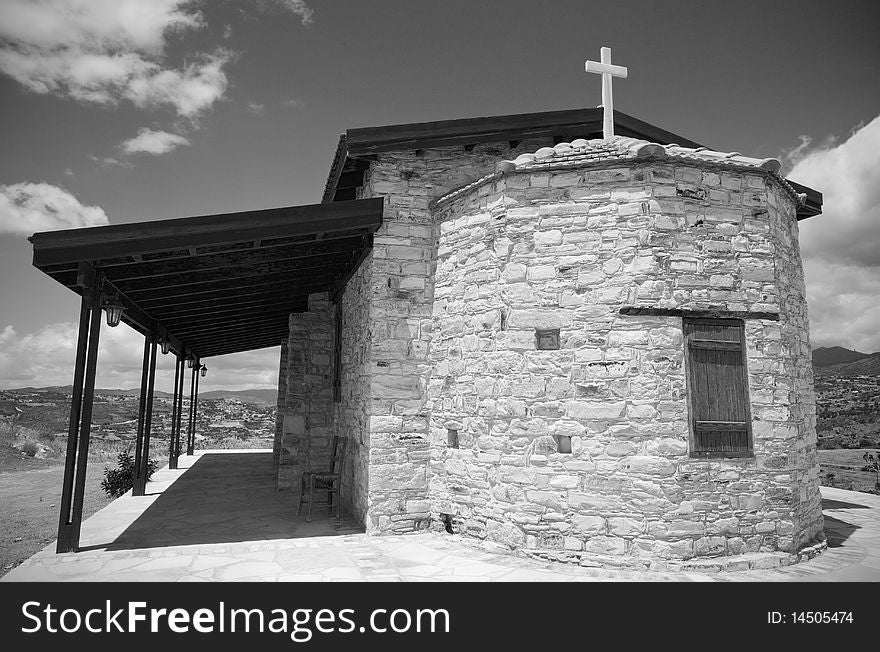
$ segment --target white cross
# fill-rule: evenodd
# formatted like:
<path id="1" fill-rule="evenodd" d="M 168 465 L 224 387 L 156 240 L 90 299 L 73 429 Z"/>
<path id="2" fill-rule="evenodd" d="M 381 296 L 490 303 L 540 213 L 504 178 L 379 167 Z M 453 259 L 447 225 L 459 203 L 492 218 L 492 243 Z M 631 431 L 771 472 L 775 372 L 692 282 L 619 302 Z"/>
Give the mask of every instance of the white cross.
<path id="1" fill-rule="evenodd" d="M 628 72 L 626 67 L 611 64 L 611 49 L 607 47 L 601 47 L 601 62 L 586 61 L 585 68 L 586 72 L 602 74 L 602 105 L 604 110 L 603 123 L 603 138 L 608 139 L 614 136 L 612 85 L 612 77 L 626 78 Z"/>

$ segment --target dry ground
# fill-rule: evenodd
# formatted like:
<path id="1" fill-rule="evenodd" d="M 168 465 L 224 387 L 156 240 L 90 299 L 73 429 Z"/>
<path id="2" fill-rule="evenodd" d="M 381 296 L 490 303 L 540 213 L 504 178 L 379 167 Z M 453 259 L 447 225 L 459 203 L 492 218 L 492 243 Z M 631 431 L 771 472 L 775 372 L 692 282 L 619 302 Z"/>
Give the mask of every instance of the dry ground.
<path id="1" fill-rule="evenodd" d="M 0 449 L 0 537 L 0 577 L 41 549 L 56 538 L 60 509 L 60 499 L 64 467 L 62 462 L 57 459 L 43 459 L 24 457 L 16 450 L 5 444 Z M 86 518 L 109 503 L 111 499 L 105 494 L 100 485 L 105 465 L 97 460 L 90 462 L 87 468 L 86 487 L 82 518 Z"/>
<path id="2" fill-rule="evenodd" d="M 820 463 L 820 476 L 823 485 L 835 486 L 840 488 L 871 493 L 876 493 L 875 485 L 877 478 L 875 473 L 861 470 L 866 463 L 862 456 L 867 452 L 877 455 L 878 448 L 869 448 L 867 449 L 844 449 L 822 450 L 818 451 Z M 828 473 L 835 475 L 832 481 L 828 480 Z"/>

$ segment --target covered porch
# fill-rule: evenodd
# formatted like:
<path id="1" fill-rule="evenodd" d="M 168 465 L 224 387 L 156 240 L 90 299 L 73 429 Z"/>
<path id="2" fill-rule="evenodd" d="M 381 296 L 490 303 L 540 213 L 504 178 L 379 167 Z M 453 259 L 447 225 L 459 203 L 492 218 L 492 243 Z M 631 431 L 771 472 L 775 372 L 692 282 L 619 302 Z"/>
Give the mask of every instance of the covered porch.
<path id="1" fill-rule="evenodd" d="M 372 247 L 372 236 L 382 222 L 382 199 L 371 199 L 33 234 L 34 266 L 81 296 L 78 338 L 56 552 L 61 553 L 81 550 L 82 508 L 103 311 L 110 327 L 125 323 L 144 336 L 144 343 L 137 428 L 133 496 L 145 496 L 151 442 L 157 351 L 174 354 L 175 367 L 170 438 L 164 443 L 170 471 L 178 470 L 182 453 L 193 457 L 199 380 L 207 371 L 204 361 L 210 357 L 277 346 L 288 340 L 290 314 L 307 311 L 310 294 L 337 296 Z M 264 459 L 270 473 L 278 467 L 279 446 Z M 189 391 L 187 422 L 183 423 L 188 383 Z M 209 473 L 204 482 L 217 481 Z"/>

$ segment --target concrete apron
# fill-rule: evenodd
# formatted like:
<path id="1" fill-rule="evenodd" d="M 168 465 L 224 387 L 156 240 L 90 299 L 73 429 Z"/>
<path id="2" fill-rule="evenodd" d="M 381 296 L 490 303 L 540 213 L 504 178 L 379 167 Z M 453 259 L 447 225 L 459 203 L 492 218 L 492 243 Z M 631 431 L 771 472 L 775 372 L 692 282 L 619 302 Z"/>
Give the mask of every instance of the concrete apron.
<path id="1" fill-rule="evenodd" d="M 144 497 L 122 496 L 83 522 L 80 552 L 56 555 L 54 542 L 8 573 L 1 581 L 542 581 L 880 581 L 880 496 L 822 487 L 823 503 L 829 548 L 814 559 L 783 568 L 734 572 L 693 571 L 657 572 L 590 568 L 526 559 L 490 544 L 443 533 L 428 532 L 394 536 L 368 536 L 358 524 L 344 517 L 338 520 L 317 509 L 310 524 L 296 514 L 298 491 L 276 492 L 270 450 L 211 450 L 180 458 L 180 469 L 156 471 Z"/>

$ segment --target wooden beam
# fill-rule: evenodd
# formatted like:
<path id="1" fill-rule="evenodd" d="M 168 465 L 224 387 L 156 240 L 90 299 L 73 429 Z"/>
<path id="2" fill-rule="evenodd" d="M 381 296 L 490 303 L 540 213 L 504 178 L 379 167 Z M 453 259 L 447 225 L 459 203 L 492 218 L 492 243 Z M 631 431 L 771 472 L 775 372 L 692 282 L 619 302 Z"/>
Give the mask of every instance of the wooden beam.
<path id="1" fill-rule="evenodd" d="M 335 233 L 364 228 L 375 230 L 381 223 L 383 201 L 382 197 L 372 199 L 251 211 L 236 213 L 143 222 L 139 223 L 54 231 L 37 233 L 30 237 L 34 250 L 34 264 L 38 266 L 85 260 L 95 260 L 170 250 L 310 234 L 321 232 Z"/>
<path id="2" fill-rule="evenodd" d="M 364 261 L 369 255 L 373 248 L 373 235 L 365 237 L 360 250 L 342 275 L 333 284 L 331 288 L 330 295 L 331 300 L 335 303 L 343 292 L 347 283 L 356 272 Z"/>
<path id="3" fill-rule="evenodd" d="M 202 355 L 206 351 L 210 350 L 214 342 L 218 347 L 226 341 L 251 337 L 261 339 L 271 336 L 282 336 L 288 331 L 286 318 L 276 323 L 266 322 L 255 325 L 251 324 L 231 326 L 214 330 L 206 329 L 191 333 L 187 336 L 191 339 L 198 355 Z"/>
<path id="4" fill-rule="evenodd" d="M 233 340 L 206 350 L 203 358 L 220 356 L 235 353 L 279 346 L 286 337 L 286 335 L 279 338 L 270 337 L 257 339 L 252 338 L 246 339 Z"/>
<path id="5" fill-rule="evenodd" d="M 200 359 L 202 360 L 220 355 L 255 350 L 279 345 L 280 341 L 284 339 L 288 335 L 280 335 L 276 333 L 271 333 L 260 337 L 238 338 L 231 340 L 217 343 L 212 346 L 203 346 L 204 351 L 201 355 Z"/>
<path id="6" fill-rule="evenodd" d="M 350 259 L 350 252 L 340 252 L 329 255 L 311 258 L 286 260 L 204 270 L 197 270 L 134 280 L 119 281 L 112 279 L 116 286 L 126 292 L 151 291 L 223 281 L 232 281 L 258 278 L 285 273 L 310 273 L 324 275 L 345 264 Z"/>
<path id="7" fill-rule="evenodd" d="M 247 343 L 249 344 L 256 343 L 271 342 L 267 346 L 280 344 L 280 342 L 286 340 L 289 336 L 289 331 L 280 329 L 274 332 L 269 332 L 255 336 L 251 334 L 234 334 L 222 341 L 217 341 L 213 344 L 204 346 L 205 351 L 213 351 L 227 348 L 231 346 L 236 346 Z"/>
<path id="8" fill-rule="evenodd" d="M 208 293 L 216 291 L 233 291 L 247 289 L 258 292 L 259 288 L 271 285 L 286 285 L 292 289 L 317 287 L 326 290 L 332 280 L 333 274 L 329 274 L 326 270 L 320 269 L 306 275 L 291 271 L 262 275 L 256 274 L 234 279 L 227 279 L 216 281 L 205 281 L 162 289 L 132 291 L 126 290 L 137 301 L 162 297 L 169 299 L 180 297 L 201 297 Z"/>
<path id="9" fill-rule="evenodd" d="M 194 327 L 217 324 L 217 325 L 247 322 L 255 323 L 257 319 L 263 319 L 271 316 L 284 315 L 289 315 L 292 311 L 288 306 L 281 305 L 270 308 L 258 310 L 245 308 L 230 312 L 209 314 L 193 316 L 163 319 L 162 323 L 168 329 L 176 332 Z"/>
<path id="10" fill-rule="evenodd" d="M 244 291 L 250 291 L 254 297 L 262 295 L 261 285 L 236 285 L 220 291 L 215 288 L 203 293 L 191 288 L 175 292 L 170 296 L 168 304 L 154 303 L 150 311 L 156 311 L 163 306 L 171 307 L 185 303 L 189 305 L 204 304 L 214 304 L 222 302 L 222 296 L 239 296 Z M 272 283 L 273 288 L 286 287 L 293 293 L 304 295 L 328 291 L 328 286 L 332 281 L 332 277 L 324 277 L 316 278 L 299 279 L 295 284 L 288 279 L 283 283 Z M 205 300 L 201 298 L 207 294 L 216 294 L 222 295 L 215 299 Z M 148 296 L 158 296 L 154 294 Z"/>
<path id="11" fill-rule="evenodd" d="M 262 308 L 284 307 L 306 305 L 308 294 L 294 294 L 288 293 L 284 295 L 268 297 L 259 295 L 255 296 L 244 296 L 234 300 L 227 300 L 220 302 L 213 302 L 194 307 L 184 306 L 179 310 L 157 310 L 156 313 L 163 324 L 167 325 L 170 320 L 177 320 L 187 318 L 215 317 L 225 314 L 240 312 L 244 310 L 258 311 Z"/>
<path id="12" fill-rule="evenodd" d="M 193 257 L 151 261 L 138 264 L 116 265 L 106 271 L 107 277 L 116 282 L 149 278 L 154 279 L 183 273 L 204 272 L 229 268 L 248 268 L 269 263 L 282 262 L 293 260 L 308 261 L 319 261 L 325 257 L 332 257 L 350 252 L 358 247 L 362 241 L 361 237 L 347 237 L 334 240 L 252 249 L 221 254 L 206 254 Z"/>
<path id="13" fill-rule="evenodd" d="M 185 306 L 214 305 L 243 298 L 252 299 L 266 297 L 303 294 L 287 277 L 273 282 L 259 283 L 250 283 L 230 288 L 202 292 L 168 293 L 156 293 L 150 296 L 144 295 L 138 295 L 138 303 L 151 312 L 161 308 L 166 308 L 170 309 L 176 306 Z M 298 285 L 310 279 L 298 279 Z M 316 282 L 323 281 L 327 279 L 314 279 Z"/>
<path id="14" fill-rule="evenodd" d="M 683 309 L 672 309 L 648 307 L 624 306 L 618 312 L 623 315 L 636 316 L 665 316 L 716 319 L 750 319 L 779 321 L 779 313 L 775 312 L 740 311 L 729 311 L 717 309 L 713 310 Z"/>
<path id="15" fill-rule="evenodd" d="M 190 328 L 181 328 L 177 330 L 181 337 L 194 340 L 193 345 L 197 339 L 203 339 L 208 335 L 228 333 L 235 333 L 260 332 L 265 329 L 276 327 L 280 330 L 287 329 L 287 317 L 270 316 L 264 319 L 257 319 L 245 320 L 237 322 L 212 325 L 201 325 Z"/>

